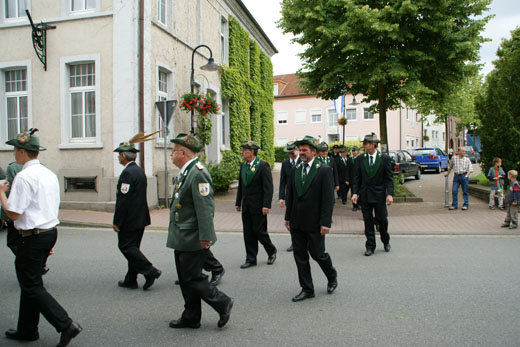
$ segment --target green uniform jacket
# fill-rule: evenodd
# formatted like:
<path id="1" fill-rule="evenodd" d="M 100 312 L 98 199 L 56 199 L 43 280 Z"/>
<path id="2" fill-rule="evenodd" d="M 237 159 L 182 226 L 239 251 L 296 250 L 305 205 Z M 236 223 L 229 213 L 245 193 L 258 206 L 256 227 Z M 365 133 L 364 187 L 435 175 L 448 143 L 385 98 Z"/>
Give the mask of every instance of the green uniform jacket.
<path id="1" fill-rule="evenodd" d="M 9 188 L 6 194 L 8 197 L 11 187 L 12 187 L 12 183 L 16 175 L 22 170 L 23 166 L 22 164 L 18 164 L 15 162 L 11 162 L 8 166 L 6 170 L 7 180 L 9 183 Z M 1 208 L 1 215 L 0 219 L 7 220 L 9 219 L 6 213 Z M 1 177 L 0 179 L 4 179 L 4 177 Z"/>
<path id="2" fill-rule="evenodd" d="M 176 183 L 171 205 L 170 210 L 170 221 L 168 230 L 167 247 L 182 251 L 196 251 L 201 249 L 200 240 L 216 242 L 216 236 L 213 223 L 214 213 L 214 202 L 212 180 L 208 170 L 196 159 L 194 165 L 188 166 L 183 176 Z"/>

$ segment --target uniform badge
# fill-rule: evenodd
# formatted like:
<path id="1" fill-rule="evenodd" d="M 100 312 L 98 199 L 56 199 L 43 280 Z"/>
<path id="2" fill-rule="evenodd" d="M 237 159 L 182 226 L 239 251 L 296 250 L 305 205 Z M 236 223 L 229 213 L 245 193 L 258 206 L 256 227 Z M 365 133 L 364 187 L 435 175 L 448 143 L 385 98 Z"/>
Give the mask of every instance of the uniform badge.
<path id="1" fill-rule="evenodd" d="M 180 187 L 180 185 L 178 184 L 176 184 L 175 188 L 177 191 Z"/>
<path id="2" fill-rule="evenodd" d="M 255 172 L 255 167 L 252 167 L 251 170 L 253 172 Z"/>
<path id="3" fill-rule="evenodd" d="M 179 194 L 177 191 L 174 196 L 175 199 L 178 199 L 179 198 Z"/>
<path id="4" fill-rule="evenodd" d="M 122 183 L 120 190 L 122 194 L 127 194 L 130 188 L 130 184 L 124 183 Z"/>
<path id="5" fill-rule="evenodd" d="M 182 207 L 183 206 L 179 203 L 178 204 L 177 202 L 176 207 L 179 211 Z"/>
<path id="6" fill-rule="evenodd" d="M 210 188 L 209 183 L 199 183 L 199 192 L 201 196 L 207 196 L 209 194 Z"/>
<path id="7" fill-rule="evenodd" d="M 180 221 L 179 220 L 179 215 L 176 211 L 175 213 L 175 216 L 174 217 L 176 222 Z"/>

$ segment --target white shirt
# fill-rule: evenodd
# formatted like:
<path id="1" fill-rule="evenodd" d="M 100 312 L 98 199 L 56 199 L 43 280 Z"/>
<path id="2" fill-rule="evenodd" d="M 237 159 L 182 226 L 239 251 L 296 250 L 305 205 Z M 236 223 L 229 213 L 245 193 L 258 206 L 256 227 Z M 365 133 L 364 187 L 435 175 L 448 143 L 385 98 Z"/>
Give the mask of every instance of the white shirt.
<path id="1" fill-rule="evenodd" d="M 303 174 L 303 170 L 306 170 L 306 172 L 304 173 L 308 174 L 310 170 L 310 169 L 312 166 L 313 162 L 315 159 L 314 157 L 310 162 L 306 163 L 309 165 L 307 166 L 309 167 L 305 168 L 305 163 L 302 162 L 302 167 L 303 165 L 302 172 L 302 176 Z"/>
<path id="2" fill-rule="evenodd" d="M 179 176 L 180 178 L 184 173 L 184 172 L 189 165 L 190 163 L 196 159 L 198 158 L 196 157 L 195 157 L 184 164 L 180 171 Z"/>
<path id="3" fill-rule="evenodd" d="M 60 191 L 58 178 L 55 174 L 35 159 L 25 163 L 22 169 L 14 178 L 6 206 L 7 210 L 21 215 L 14 223 L 15 228 L 19 230 L 42 229 L 54 228 L 59 222 L 58 216 L 60 201 Z"/>
<path id="4" fill-rule="evenodd" d="M 375 164 L 376 159 L 378 151 L 376 151 L 372 154 L 369 154 L 367 153 L 369 157 L 373 157 L 372 158 L 372 164 Z M 369 164 L 370 162 L 370 158 L 369 159 Z"/>

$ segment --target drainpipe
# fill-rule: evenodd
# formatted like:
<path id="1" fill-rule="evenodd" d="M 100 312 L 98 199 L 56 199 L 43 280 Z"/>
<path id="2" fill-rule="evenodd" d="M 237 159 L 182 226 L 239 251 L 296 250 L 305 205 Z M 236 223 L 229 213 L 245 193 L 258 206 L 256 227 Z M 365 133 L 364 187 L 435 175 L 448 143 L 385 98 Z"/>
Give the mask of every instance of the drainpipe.
<path id="1" fill-rule="evenodd" d="M 402 150 L 402 107 L 401 102 L 400 100 L 399 117 L 399 150 Z"/>
<path id="2" fill-rule="evenodd" d="M 138 86 L 139 122 L 139 132 L 144 132 L 144 0 L 139 0 L 138 29 L 138 82 L 139 86 Z M 145 171 L 145 147 L 144 143 L 140 143 L 140 167 Z"/>

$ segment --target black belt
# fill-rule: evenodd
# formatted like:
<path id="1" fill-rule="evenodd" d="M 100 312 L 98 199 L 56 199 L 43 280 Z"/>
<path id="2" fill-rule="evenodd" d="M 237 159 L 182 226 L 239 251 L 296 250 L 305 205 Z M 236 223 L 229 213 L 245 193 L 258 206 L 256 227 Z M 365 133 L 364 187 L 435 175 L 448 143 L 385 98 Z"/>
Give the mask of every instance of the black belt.
<path id="1" fill-rule="evenodd" d="M 29 237 L 27 236 L 37 235 L 44 232 L 51 231 L 56 229 L 54 226 L 53 228 L 43 229 L 38 229 L 38 228 L 27 230 L 18 230 L 19 234 L 23 237 Z"/>
<path id="2" fill-rule="evenodd" d="M 466 172 L 462 173 L 457 174 L 457 173 L 454 175 L 465 175 L 468 173 Z"/>

